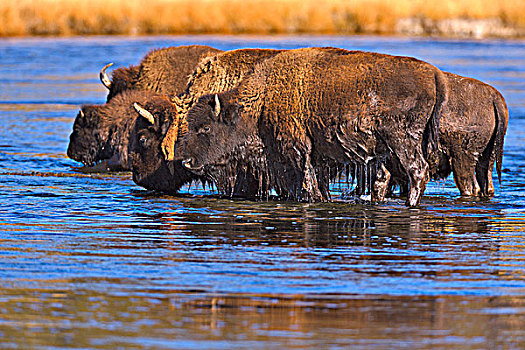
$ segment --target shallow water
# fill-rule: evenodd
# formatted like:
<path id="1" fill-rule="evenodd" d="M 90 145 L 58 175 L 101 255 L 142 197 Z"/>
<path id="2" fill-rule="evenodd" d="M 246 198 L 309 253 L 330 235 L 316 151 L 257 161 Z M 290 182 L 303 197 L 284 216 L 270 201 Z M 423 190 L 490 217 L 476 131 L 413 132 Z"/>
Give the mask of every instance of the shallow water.
<path id="1" fill-rule="evenodd" d="M 375 37 L 108 37 L 57 39 L 0 39 L 0 348 L 69 349 L 302 348 L 409 349 L 523 349 L 525 341 L 525 41 L 461 41 Z M 98 70 L 109 61 L 120 67 L 137 63 L 146 52 L 157 47 L 203 43 L 225 50 L 246 47 L 290 48 L 310 46 L 333 46 L 415 56 L 446 70 L 485 81 L 503 92 L 511 113 L 504 151 L 502 186 L 497 185 L 494 199 L 479 201 L 461 199 L 451 177 L 445 183 L 431 183 L 419 209 L 407 209 L 399 197 L 376 206 L 360 200 L 325 204 L 237 201 L 216 198 L 198 187 L 186 188 L 181 196 L 171 197 L 149 192 L 135 185 L 128 173 L 104 174 L 80 172 L 79 165 L 64 155 L 76 112 L 81 104 L 105 102 L 105 91 L 98 79 Z"/>

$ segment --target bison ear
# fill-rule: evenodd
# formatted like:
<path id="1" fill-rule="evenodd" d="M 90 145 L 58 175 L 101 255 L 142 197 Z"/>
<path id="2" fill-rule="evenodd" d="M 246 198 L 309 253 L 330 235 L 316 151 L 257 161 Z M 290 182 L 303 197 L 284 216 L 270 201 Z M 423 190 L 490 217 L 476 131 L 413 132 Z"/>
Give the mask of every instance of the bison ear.
<path id="1" fill-rule="evenodd" d="M 137 103 L 134 103 L 133 106 L 136 111 L 145 119 L 150 123 L 153 125 L 155 125 L 155 119 L 153 115 L 152 114 Z"/>

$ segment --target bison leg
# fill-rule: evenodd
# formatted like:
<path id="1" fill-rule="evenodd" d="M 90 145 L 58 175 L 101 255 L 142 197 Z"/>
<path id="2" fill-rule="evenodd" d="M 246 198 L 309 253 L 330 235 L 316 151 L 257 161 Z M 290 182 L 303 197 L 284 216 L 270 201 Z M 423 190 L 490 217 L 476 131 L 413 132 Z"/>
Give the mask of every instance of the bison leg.
<path id="1" fill-rule="evenodd" d="M 480 189 L 479 195 L 485 197 L 490 197 L 494 196 L 495 192 L 492 176 L 494 165 L 494 159 L 486 160 L 481 158 L 476 167 L 475 171 L 476 173 L 476 178 L 478 182 Z"/>
<path id="2" fill-rule="evenodd" d="M 480 187 L 476 178 L 476 160 L 473 156 L 466 153 L 456 154 L 452 159 L 452 169 L 455 183 L 459 190 L 462 196 L 478 196 L 480 193 Z"/>
<path id="3" fill-rule="evenodd" d="M 237 174 L 237 179 L 234 186 L 233 195 L 235 197 L 248 198 L 252 199 L 257 197 L 260 193 L 259 182 L 250 171 L 242 171 Z"/>
<path id="4" fill-rule="evenodd" d="M 406 202 L 406 206 L 413 207 L 418 206 L 426 187 L 429 177 L 429 166 L 422 154 L 421 147 L 415 142 L 406 142 L 405 146 L 399 143 L 392 148 L 409 179 L 409 193 Z"/>
<path id="5" fill-rule="evenodd" d="M 303 170 L 303 177 L 301 195 L 301 199 L 311 202 L 315 202 L 322 201 L 328 199 L 323 197 L 322 192 L 319 187 L 316 175 L 315 174 L 315 170 L 310 161 L 309 155 L 307 155 L 306 158 Z"/>
<path id="6" fill-rule="evenodd" d="M 373 182 L 371 194 L 371 198 L 372 202 L 384 201 L 387 192 L 390 187 L 390 183 L 391 175 L 390 173 L 382 163 L 375 177 L 375 181 Z"/>

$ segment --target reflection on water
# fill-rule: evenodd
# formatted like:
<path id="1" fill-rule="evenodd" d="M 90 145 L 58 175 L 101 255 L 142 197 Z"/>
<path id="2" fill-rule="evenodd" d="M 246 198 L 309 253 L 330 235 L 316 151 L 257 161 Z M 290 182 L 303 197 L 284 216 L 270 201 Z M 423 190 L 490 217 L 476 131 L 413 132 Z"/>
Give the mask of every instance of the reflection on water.
<path id="1" fill-rule="evenodd" d="M 0 348 L 106 348 L 318 348 L 521 349 L 525 343 L 525 84 L 525 43 L 521 41 L 450 41 L 383 38 L 307 37 L 275 38 L 185 37 L 147 37 L 139 38 L 0 40 L 0 119 L 3 125 L 0 129 Z M 219 48 L 260 47 L 285 48 L 328 45 L 416 56 L 447 70 L 477 78 L 495 85 L 507 99 L 511 116 L 505 147 L 503 180 L 492 200 L 461 199 L 451 177 L 445 183 L 431 183 L 420 209 L 405 209 L 403 199 L 395 197 L 378 206 L 359 199 L 339 200 L 334 203 L 314 204 L 269 201 L 259 202 L 223 199 L 197 186 L 185 188 L 180 196 L 172 197 L 146 191 L 133 184 L 129 173 L 100 173 L 87 170 L 64 156 L 77 107 L 84 103 L 104 103 L 105 92 L 97 77 L 100 67 L 111 61 L 121 66 L 136 63 L 150 48 L 193 43 L 211 44 Z"/>
<path id="2" fill-rule="evenodd" d="M 205 348 L 308 348 L 349 347 L 359 349 L 413 348 L 416 343 L 418 349 L 469 349 L 520 348 L 525 340 L 524 320 L 525 298 L 475 297 L 430 297 L 426 296 L 334 299 L 330 296 L 321 298 L 317 297 L 264 295 L 254 297 L 243 295 L 205 295 L 201 293 L 172 290 L 161 293 L 149 290 L 135 289 L 132 296 L 78 289 L 74 295 L 65 290 L 53 292 L 39 291 L 29 294 L 24 290 L 14 290 L 3 298 L 9 303 L 7 322 L 12 326 L 4 334 L 4 345 L 21 344 L 36 348 L 51 344 L 56 347 L 109 349 L 122 348 L 200 349 Z M 0 324 L 0 332 L 6 329 L 5 324 Z"/>

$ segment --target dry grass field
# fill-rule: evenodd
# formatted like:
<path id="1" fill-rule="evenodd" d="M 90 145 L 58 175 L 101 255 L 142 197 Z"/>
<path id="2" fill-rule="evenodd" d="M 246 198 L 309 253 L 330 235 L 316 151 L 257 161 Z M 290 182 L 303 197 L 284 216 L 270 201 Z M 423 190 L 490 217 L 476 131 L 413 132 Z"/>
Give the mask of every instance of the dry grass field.
<path id="1" fill-rule="evenodd" d="M 81 35 L 114 34 L 138 35 L 147 34 L 195 34 L 206 33 L 229 34 L 284 34 L 307 33 L 342 34 L 401 34 L 424 35 L 505 36 L 516 37 L 523 36 L 525 27 L 525 0 L 519 0 L 222 0 L 0 0 L 0 36 L 53 35 Z"/>

